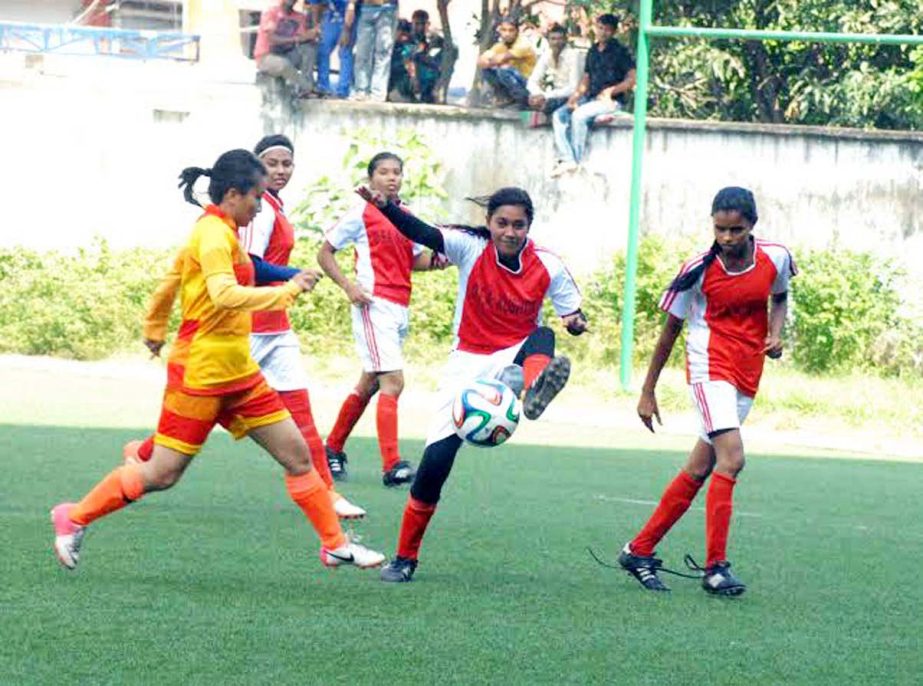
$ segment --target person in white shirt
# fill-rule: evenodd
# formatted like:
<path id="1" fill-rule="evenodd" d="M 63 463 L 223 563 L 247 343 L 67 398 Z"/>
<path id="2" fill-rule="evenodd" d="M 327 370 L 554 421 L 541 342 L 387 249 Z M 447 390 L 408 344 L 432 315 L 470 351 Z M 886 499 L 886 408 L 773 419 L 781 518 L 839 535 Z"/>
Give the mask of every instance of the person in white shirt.
<path id="1" fill-rule="evenodd" d="M 549 115 L 556 109 L 566 103 L 567 99 L 575 92 L 580 79 L 578 51 L 567 44 L 566 29 L 557 22 L 549 28 L 547 36 L 547 46 L 539 58 L 537 64 L 528 81 L 527 88 L 529 92 L 528 102 L 530 109 L 537 110 Z"/>

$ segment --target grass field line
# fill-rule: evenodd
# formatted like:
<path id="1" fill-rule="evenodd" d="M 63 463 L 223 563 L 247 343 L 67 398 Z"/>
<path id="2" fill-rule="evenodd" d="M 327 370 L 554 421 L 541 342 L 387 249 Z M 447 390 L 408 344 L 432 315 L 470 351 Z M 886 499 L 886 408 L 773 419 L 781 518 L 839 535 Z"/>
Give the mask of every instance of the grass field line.
<path id="1" fill-rule="evenodd" d="M 165 373 L 164 362 L 135 356 L 90 362 L 0 354 L 0 422 L 11 424 L 137 428 L 153 426 L 158 415 Z M 635 395 L 601 393 L 579 384 L 579 378 L 556 400 L 539 422 L 523 422 L 514 440 L 522 444 L 570 447 L 613 447 L 651 451 L 687 450 L 693 444 L 698 421 L 688 404 L 678 403 L 661 413 L 664 423 L 653 436 L 643 428 L 635 414 Z M 828 425 L 814 417 L 797 426 L 789 417 L 761 411 L 759 398 L 743 432 L 750 452 L 797 455 L 798 456 L 923 461 L 923 440 L 895 434 L 878 426 L 844 427 L 840 422 Z M 306 357 L 314 415 L 322 435 L 331 427 L 340 406 L 359 374 L 354 361 L 345 357 L 320 362 Z M 431 409 L 437 397 L 438 365 L 407 367 L 405 391 L 400 402 L 400 432 L 404 438 L 424 438 L 431 418 Z M 357 436 L 375 436 L 375 411 L 371 407 L 354 430 Z"/>
<path id="2" fill-rule="evenodd" d="M 595 495 L 594 500 L 605 502 L 615 502 L 650 507 L 654 507 L 658 505 L 658 501 L 652 500 L 633 498 L 615 496 Z M 765 516 L 758 513 L 745 511 L 735 508 L 734 513 L 735 516 L 756 518 L 761 518 Z M 704 513 L 706 508 L 700 506 L 689 507 L 689 511 Z"/>

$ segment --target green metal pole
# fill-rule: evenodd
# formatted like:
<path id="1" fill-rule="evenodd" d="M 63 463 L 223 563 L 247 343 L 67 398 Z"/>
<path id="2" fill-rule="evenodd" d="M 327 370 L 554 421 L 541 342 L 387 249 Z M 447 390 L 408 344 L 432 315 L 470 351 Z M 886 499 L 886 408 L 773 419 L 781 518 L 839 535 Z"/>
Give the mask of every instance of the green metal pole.
<path id="1" fill-rule="evenodd" d="M 648 34 L 651 24 L 653 0 L 641 0 L 637 46 L 632 162 L 629 205 L 628 236 L 626 258 L 625 285 L 623 294 L 620 371 L 620 379 L 622 390 L 629 391 L 631 382 L 638 254 L 639 226 L 641 202 L 642 164 L 646 133 L 647 99 L 649 71 L 649 51 Z"/>
<path id="2" fill-rule="evenodd" d="M 797 41 L 815 43 L 847 43 L 900 45 L 923 44 L 923 35 L 885 34 L 859 34 L 851 33 L 778 31 L 735 29 L 650 26 L 647 30 L 648 37 L 673 38 L 689 38 L 726 39 L 772 41 Z"/>

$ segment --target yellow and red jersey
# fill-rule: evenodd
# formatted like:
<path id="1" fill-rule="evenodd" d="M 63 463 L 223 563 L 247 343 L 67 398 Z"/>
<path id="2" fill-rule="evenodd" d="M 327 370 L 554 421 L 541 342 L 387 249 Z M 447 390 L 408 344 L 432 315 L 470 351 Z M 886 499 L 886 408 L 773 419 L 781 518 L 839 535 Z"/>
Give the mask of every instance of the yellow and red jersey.
<path id="1" fill-rule="evenodd" d="M 220 395 L 250 388 L 260 382 L 259 367 L 250 355 L 249 340 L 252 311 L 283 310 L 292 304 L 301 289 L 291 282 L 275 287 L 254 287 L 253 263 L 239 243 L 236 223 L 216 206 L 210 205 L 195 225 L 188 241 L 177 256 L 172 269 L 154 292 L 145 320 L 144 337 L 153 340 L 163 340 L 170 308 L 178 291 L 181 304 L 182 322 L 168 361 L 168 387 L 179 388 L 189 395 Z"/>

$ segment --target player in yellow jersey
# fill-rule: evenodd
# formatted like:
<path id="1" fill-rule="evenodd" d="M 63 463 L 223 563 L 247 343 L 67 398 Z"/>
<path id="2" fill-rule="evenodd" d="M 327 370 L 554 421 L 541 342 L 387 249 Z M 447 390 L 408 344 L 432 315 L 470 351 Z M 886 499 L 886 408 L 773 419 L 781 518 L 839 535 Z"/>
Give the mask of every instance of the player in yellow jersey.
<path id="1" fill-rule="evenodd" d="M 249 225 L 258 211 L 267 180 L 264 165 L 248 150 L 232 150 L 221 155 L 212 169 L 186 168 L 180 178 L 186 200 L 197 205 L 192 188 L 198 177 L 208 176 L 210 201 L 180 255 L 182 324 L 168 361 L 168 380 L 150 461 L 139 464 L 126 464 L 111 472 L 77 503 L 61 503 L 50 511 L 55 534 L 54 547 L 61 565 L 73 570 L 78 564 L 81 545 L 89 524 L 141 498 L 146 493 L 167 489 L 177 483 L 217 422 L 227 426 L 236 439 L 248 435 L 283 465 L 288 493 L 310 521 L 321 540 L 320 558 L 327 567 L 351 564 L 361 567 L 379 567 L 385 556 L 349 541 L 342 531 L 324 482 L 313 468 L 305 440 L 275 391 L 268 386 L 250 352 L 251 311 L 285 310 L 299 294 L 312 289 L 320 275 L 316 272 L 302 272 L 281 286 L 254 288 L 254 266 L 238 239 L 238 227 Z"/>

